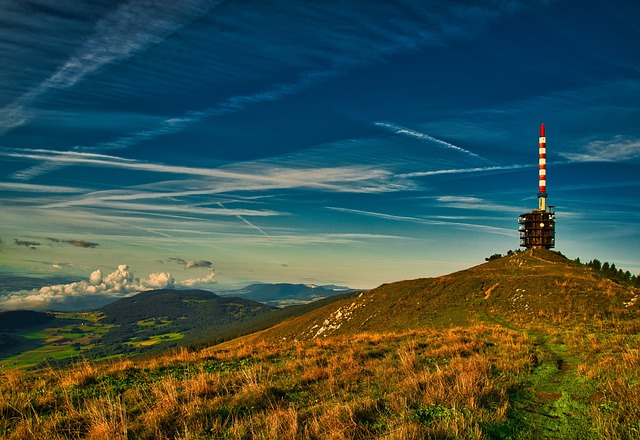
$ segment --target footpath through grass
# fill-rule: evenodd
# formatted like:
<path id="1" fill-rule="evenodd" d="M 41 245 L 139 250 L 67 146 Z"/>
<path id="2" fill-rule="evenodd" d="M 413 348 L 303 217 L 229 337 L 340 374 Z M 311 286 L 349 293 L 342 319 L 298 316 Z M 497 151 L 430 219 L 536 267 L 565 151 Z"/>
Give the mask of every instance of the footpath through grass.
<path id="1" fill-rule="evenodd" d="M 640 422 L 629 413 L 622 410 L 621 403 L 606 395 L 608 386 L 612 395 L 616 392 L 627 395 L 633 402 L 638 400 L 640 386 L 628 387 L 622 379 L 611 386 L 606 375 L 610 370 L 603 370 L 600 361 L 602 357 L 601 346 L 583 344 L 584 341 L 576 340 L 576 334 L 580 333 L 582 339 L 610 341 L 612 351 L 616 349 L 614 341 L 620 341 L 620 330 L 599 333 L 595 328 L 552 326 L 542 323 L 536 327 L 514 324 L 494 315 L 485 310 L 483 318 L 491 323 L 500 325 L 508 329 L 518 331 L 534 340 L 536 356 L 529 378 L 524 386 L 511 395 L 511 407 L 508 414 L 509 422 L 490 432 L 490 438 L 513 439 L 561 439 L 640 438 Z M 599 374 L 590 374 L 586 362 L 592 362 Z M 638 364 L 638 353 L 635 349 L 634 364 Z M 638 373 L 632 373 L 633 380 L 637 383 Z M 571 347 L 564 342 L 565 338 L 571 342 Z M 620 355 L 620 361 L 624 364 L 625 357 Z"/>

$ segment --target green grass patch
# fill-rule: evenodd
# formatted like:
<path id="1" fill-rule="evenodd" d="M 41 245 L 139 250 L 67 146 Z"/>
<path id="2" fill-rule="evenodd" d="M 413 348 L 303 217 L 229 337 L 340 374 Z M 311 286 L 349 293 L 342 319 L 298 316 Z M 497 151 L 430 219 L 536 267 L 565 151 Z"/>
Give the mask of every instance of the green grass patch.
<path id="1" fill-rule="evenodd" d="M 141 339 L 135 338 L 125 343 L 137 348 L 140 347 L 144 347 L 153 345 L 164 342 L 176 341 L 184 338 L 184 333 L 165 333 L 165 334 L 149 336 L 149 337 Z"/>

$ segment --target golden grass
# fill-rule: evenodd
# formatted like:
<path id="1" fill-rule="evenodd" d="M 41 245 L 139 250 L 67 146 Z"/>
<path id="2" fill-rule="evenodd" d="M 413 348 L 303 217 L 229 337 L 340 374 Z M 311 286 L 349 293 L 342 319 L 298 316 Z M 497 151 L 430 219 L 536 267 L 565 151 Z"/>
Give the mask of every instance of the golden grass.
<path id="1" fill-rule="evenodd" d="M 198 439 L 202 438 L 253 439 L 358 439 L 485 438 L 497 432 L 509 433 L 520 427 L 513 424 L 514 396 L 527 391 L 532 373 L 545 355 L 529 334 L 497 325 L 478 325 L 440 330 L 416 330 L 400 333 L 366 333 L 304 341 L 240 342 L 198 352 L 183 351 L 137 362 L 130 360 L 97 364 L 84 362 L 62 370 L 50 369 L 29 373 L 13 371 L 0 373 L 0 436 L 9 439 L 55 439 L 59 438 L 118 439 Z M 605 438 L 632 438 L 640 426 L 640 395 L 638 334 L 623 332 L 636 327 L 621 323 L 617 332 L 599 333 L 581 327 L 567 333 L 553 328 L 557 343 L 562 340 L 570 349 L 583 355 L 576 371 L 581 380 L 598 382 L 600 391 L 590 399 L 592 430 Z"/>
<path id="2" fill-rule="evenodd" d="M 349 439 L 374 437 L 397 438 L 420 438 L 443 435 L 481 438 L 483 424 L 504 422 L 509 405 L 508 388 L 518 385 L 517 377 L 530 368 L 531 341 L 521 334 L 491 326 L 477 326 L 473 328 L 386 334 L 373 333 L 303 342 L 246 344 L 222 350 L 191 353 L 183 350 L 170 356 L 136 362 L 130 360 L 101 364 L 82 363 L 63 370 L 50 369 L 34 373 L 3 372 L 0 431 L 5 438 L 155 438 L 320 438 Z"/>

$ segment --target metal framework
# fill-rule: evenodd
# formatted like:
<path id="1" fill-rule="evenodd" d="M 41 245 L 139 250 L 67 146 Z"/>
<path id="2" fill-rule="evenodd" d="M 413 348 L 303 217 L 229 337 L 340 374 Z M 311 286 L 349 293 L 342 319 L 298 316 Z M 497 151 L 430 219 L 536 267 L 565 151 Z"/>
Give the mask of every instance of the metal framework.
<path id="1" fill-rule="evenodd" d="M 555 247 L 555 212 L 552 210 L 535 210 L 521 215 L 518 220 L 520 225 L 519 229 L 520 235 L 520 246 L 529 249 L 534 249 L 541 248 L 550 249 Z"/>

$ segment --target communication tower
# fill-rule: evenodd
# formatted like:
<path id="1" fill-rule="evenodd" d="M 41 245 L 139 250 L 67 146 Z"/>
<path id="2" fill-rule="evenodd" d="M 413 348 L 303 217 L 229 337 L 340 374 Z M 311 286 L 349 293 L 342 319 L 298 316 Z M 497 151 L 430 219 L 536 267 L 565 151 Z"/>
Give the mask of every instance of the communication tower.
<path id="1" fill-rule="evenodd" d="M 552 206 L 547 206 L 546 199 L 548 195 L 546 189 L 546 144 L 545 127 L 542 123 L 540 127 L 539 148 L 539 190 L 538 194 L 539 204 L 539 208 L 527 213 L 521 214 L 518 220 L 519 224 L 520 242 L 520 246 L 529 249 L 550 249 L 555 247 L 555 212 Z"/>

